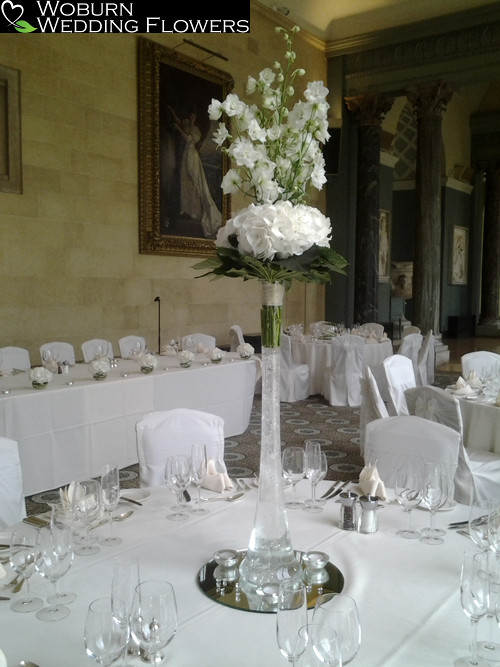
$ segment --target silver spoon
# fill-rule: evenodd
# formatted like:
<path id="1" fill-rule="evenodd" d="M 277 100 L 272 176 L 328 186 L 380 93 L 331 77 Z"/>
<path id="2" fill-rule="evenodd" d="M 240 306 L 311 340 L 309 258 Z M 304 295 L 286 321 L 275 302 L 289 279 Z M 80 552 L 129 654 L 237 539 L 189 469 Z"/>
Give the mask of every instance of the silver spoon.
<path id="1" fill-rule="evenodd" d="M 40 667 L 37 664 L 30 661 L 26 661 L 22 660 L 18 663 L 18 667 Z"/>
<path id="2" fill-rule="evenodd" d="M 244 492 L 240 492 L 234 494 L 230 496 L 221 497 L 201 498 L 202 501 L 207 502 L 211 502 L 224 501 L 231 502 L 236 501 L 243 497 L 245 494 Z"/>
<path id="3" fill-rule="evenodd" d="M 116 521 L 120 522 L 130 517 L 134 512 L 133 510 L 129 510 L 113 516 L 111 520 Z M 96 524 L 90 527 L 93 529 L 103 525 L 109 523 L 109 519 L 103 519 Z"/>

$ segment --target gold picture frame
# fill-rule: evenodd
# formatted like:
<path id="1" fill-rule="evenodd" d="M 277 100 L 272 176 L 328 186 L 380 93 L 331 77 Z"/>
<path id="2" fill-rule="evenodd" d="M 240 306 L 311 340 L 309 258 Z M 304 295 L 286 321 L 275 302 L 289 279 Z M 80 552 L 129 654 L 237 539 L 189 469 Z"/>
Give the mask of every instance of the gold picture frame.
<path id="1" fill-rule="evenodd" d="M 469 229 L 462 226 L 454 225 L 453 230 L 450 271 L 450 282 L 454 285 L 467 285 L 468 261 Z"/>
<path id="2" fill-rule="evenodd" d="M 378 281 L 382 283 L 388 283 L 390 280 L 391 256 L 390 250 L 391 246 L 391 213 L 387 210 L 380 209 L 379 216 L 379 254 L 378 277 Z"/>
<path id="3" fill-rule="evenodd" d="M 148 39 L 140 37 L 138 41 L 139 183 L 139 253 L 144 254 L 202 256 L 211 254 L 215 247 L 214 241 L 218 228 L 224 225 L 230 215 L 230 196 L 223 194 L 220 185 L 228 167 L 228 157 L 217 148 L 211 137 L 219 122 L 209 120 L 208 107 L 213 98 L 223 101 L 234 85 L 232 77 L 227 73 L 172 50 Z"/>

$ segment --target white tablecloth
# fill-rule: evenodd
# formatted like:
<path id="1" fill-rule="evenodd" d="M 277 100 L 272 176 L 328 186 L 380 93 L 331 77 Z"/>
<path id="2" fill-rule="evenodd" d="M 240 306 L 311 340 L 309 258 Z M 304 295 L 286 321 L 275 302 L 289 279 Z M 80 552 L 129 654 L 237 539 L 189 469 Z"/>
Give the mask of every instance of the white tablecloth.
<path id="1" fill-rule="evenodd" d="M 151 375 L 143 375 L 134 361 L 118 360 L 118 368 L 112 369 L 104 381 L 94 381 L 86 364 L 78 364 L 71 369 L 69 375 L 54 375 L 50 384 L 44 390 L 33 390 L 27 373 L 0 378 L 0 392 L 10 388 L 10 395 L 0 393 L 0 434 L 18 441 L 19 445 L 25 496 L 60 486 L 83 476 L 99 474 L 104 464 L 113 462 L 121 468 L 137 462 L 135 424 L 143 415 L 151 411 L 183 407 L 204 410 L 222 416 L 225 421 L 225 437 L 243 433 L 248 426 L 253 401 L 255 384 L 260 362 L 255 359 L 244 361 L 237 355 L 228 353 L 220 364 L 202 365 L 208 358 L 201 354 L 189 369 L 181 368 L 176 358 L 160 357 L 157 369 Z"/>
<path id="2" fill-rule="evenodd" d="M 208 516 L 194 517 L 182 522 L 172 522 L 165 519 L 167 508 L 174 496 L 164 488 L 156 488 L 142 507 L 135 507 L 132 519 L 114 525 L 114 532 L 124 539 L 119 547 L 105 547 L 95 556 L 76 556 L 73 566 L 60 582 L 60 590 L 73 590 L 78 596 L 67 619 L 50 623 L 38 621 L 33 613 L 20 614 L 10 611 L 8 601 L 0 602 L 0 647 L 6 653 L 8 665 L 16 665 L 20 659 L 29 659 L 44 667 L 84 667 L 91 662 L 85 655 L 83 629 L 87 607 L 93 599 L 110 594 L 111 560 L 119 553 L 134 554 L 140 558 L 141 579 L 166 579 L 174 585 L 178 605 L 179 629 L 166 651 L 165 665 L 177 667 L 276 667 L 286 663 L 276 646 L 275 615 L 239 611 L 213 602 L 197 588 L 196 574 L 218 548 L 246 548 L 253 523 L 256 492 L 251 490 L 240 503 L 210 503 Z M 339 504 L 330 499 L 322 513 L 312 515 L 299 510 L 288 510 L 291 537 L 295 548 L 303 550 L 318 549 L 326 552 L 345 577 L 344 591 L 355 599 L 358 605 L 362 630 L 361 649 L 352 664 L 358 667 L 443 667 L 468 654 L 471 635 L 470 622 L 461 609 L 459 598 L 460 567 L 465 550 L 476 551 L 472 541 L 456 532 L 448 531 L 441 546 L 432 546 L 398 537 L 394 532 L 406 524 L 407 516 L 398 504 L 389 504 L 379 512 L 380 528 L 376 534 L 368 535 L 338 530 Z M 467 519 L 468 511 L 463 505 L 452 510 L 438 513 L 436 525 L 446 528 L 448 522 Z M 412 522 L 416 528 L 429 525 L 429 513 L 415 508 Z M 36 573 L 31 582 L 32 591 L 43 596 L 51 589 Z M 309 483 L 303 480 L 297 487 L 299 497 L 307 497 L 310 491 Z M 485 637 L 485 621 L 480 621 L 478 637 Z M 322 482 L 321 490 L 325 490 L 330 483 Z M 496 640 L 500 642 L 500 632 L 496 630 Z M 0 533 L 0 542 L 8 538 Z M 142 664 L 137 660 L 126 664 Z"/>
<path id="3" fill-rule="evenodd" d="M 463 421 L 464 435 L 464 442 L 465 446 L 471 449 L 476 449 L 494 452 L 500 455 L 500 407 L 496 406 L 492 402 L 481 401 L 480 399 L 470 400 L 462 397 L 459 401 Z"/>
<path id="4" fill-rule="evenodd" d="M 309 337 L 304 341 L 292 340 L 292 356 L 295 363 L 306 363 L 309 367 L 309 371 L 310 395 L 321 394 L 322 390 L 324 372 L 326 367 L 331 366 L 331 341 L 322 340 L 314 341 Z M 363 356 L 363 362 L 364 366 L 377 366 L 381 364 L 385 358 L 393 354 L 392 342 L 388 339 L 378 343 L 366 343 L 364 347 Z"/>

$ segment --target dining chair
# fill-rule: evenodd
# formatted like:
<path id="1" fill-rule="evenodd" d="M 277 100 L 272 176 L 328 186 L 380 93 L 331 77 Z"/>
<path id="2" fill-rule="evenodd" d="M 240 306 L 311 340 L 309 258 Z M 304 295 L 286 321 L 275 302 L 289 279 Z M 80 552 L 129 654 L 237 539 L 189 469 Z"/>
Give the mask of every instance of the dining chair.
<path id="1" fill-rule="evenodd" d="M 479 351 L 474 351 L 461 356 L 461 362 L 462 374 L 464 378 L 468 378 L 472 370 L 475 371 L 478 377 L 482 377 L 486 374 L 493 371 L 500 371 L 500 354 L 488 351 L 481 350 Z"/>
<path id="2" fill-rule="evenodd" d="M 417 356 L 417 368 L 416 379 L 417 385 L 431 385 L 434 381 L 435 352 L 434 349 L 434 337 L 432 329 L 426 333 Z"/>
<path id="3" fill-rule="evenodd" d="M 360 330 L 368 334 L 372 333 L 381 338 L 384 333 L 384 328 L 383 324 L 372 322 L 368 322 L 370 323 L 365 323 L 361 325 Z"/>
<path id="4" fill-rule="evenodd" d="M 463 435 L 463 423 L 459 400 L 456 396 L 441 388 L 428 385 L 406 389 L 405 394 L 410 415 L 415 415 L 447 426 L 455 430 L 460 436 L 460 448 L 457 472 L 455 476 L 455 500 L 468 505 L 472 499 L 474 492 L 479 499 L 500 498 L 500 456 L 492 452 L 465 447 Z"/>
<path id="5" fill-rule="evenodd" d="M 241 326 L 237 325 L 232 325 L 229 330 L 230 342 L 230 351 L 235 352 L 239 345 L 245 344 L 245 340 Z"/>
<path id="6" fill-rule="evenodd" d="M 119 339 L 119 346 L 121 357 L 124 359 L 131 359 L 140 354 L 146 352 L 147 347 L 145 338 L 137 335 L 129 335 Z"/>
<path id="7" fill-rule="evenodd" d="M 17 441 L 4 437 L 0 437 L 0 528 L 4 528 L 19 522 L 26 516 L 26 507 L 23 492 L 22 473 L 18 445 Z"/>
<path id="8" fill-rule="evenodd" d="M 362 388 L 362 399 L 360 411 L 360 454 L 363 455 L 366 426 L 368 423 L 376 419 L 380 419 L 389 417 L 386 405 L 383 399 L 374 375 L 370 367 L 366 366 L 363 371 Z"/>
<path id="9" fill-rule="evenodd" d="M 193 333 L 182 337 L 182 350 L 189 350 L 195 353 L 202 348 L 205 350 L 213 350 L 216 346 L 216 339 L 214 336 L 202 333 Z"/>
<path id="10" fill-rule="evenodd" d="M 406 336 L 414 333 L 421 334 L 421 329 L 418 327 L 414 325 L 410 325 L 410 326 L 404 328 L 403 332 L 402 333 L 402 338 L 406 337 Z"/>
<path id="11" fill-rule="evenodd" d="M 416 386 L 416 381 L 414 369 L 411 359 L 403 355 L 395 354 L 386 358 L 382 363 L 382 367 L 384 371 L 388 394 L 387 407 L 390 416 L 407 415 L 409 414 L 404 391 L 409 388 Z"/>
<path id="12" fill-rule="evenodd" d="M 102 339 L 92 339 L 82 343 L 81 348 L 84 360 L 84 362 L 88 363 L 94 359 L 99 354 L 107 357 L 111 359 L 114 357 L 112 342 Z"/>
<path id="13" fill-rule="evenodd" d="M 418 355 L 423 343 L 423 338 L 422 334 L 413 333 L 402 338 L 397 354 L 408 357 L 412 362 L 415 375 L 417 379 L 418 367 Z"/>
<path id="14" fill-rule="evenodd" d="M 310 372 L 308 364 L 294 362 L 292 354 L 291 337 L 282 332 L 281 336 L 280 353 L 280 400 L 284 402 L 293 402 L 306 399 L 310 395 L 309 388 L 309 376 Z"/>
<path id="15" fill-rule="evenodd" d="M 50 351 L 52 358 L 57 362 L 67 362 L 71 365 L 75 365 L 75 354 L 73 345 L 66 342 L 49 342 L 51 343 L 46 343 L 40 346 L 40 356 L 43 364 L 45 360 L 44 357 L 46 353 Z"/>
<path id="16" fill-rule="evenodd" d="M 19 347 L 11 346 L 8 346 L 0 348 L 0 369 L 1 371 L 14 369 L 21 370 L 29 370 L 31 367 L 30 356 L 28 350 Z"/>
<path id="17" fill-rule="evenodd" d="M 325 368 L 323 379 L 323 395 L 328 401 L 330 405 L 343 406 L 360 406 L 362 402 L 363 350 L 364 352 L 365 338 L 351 334 L 344 334 L 331 339 L 331 365 Z"/>
<path id="18" fill-rule="evenodd" d="M 207 457 L 214 460 L 218 472 L 227 472 L 224 460 L 224 419 L 217 415 L 202 411 L 184 408 L 176 408 L 170 410 L 156 411 L 149 413 L 136 423 L 136 436 L 140 484 L 142 486 L 163 486 L 165 482 L 165 466 L 167 457 L 180 454 L 190 455 L 192 443 L 204 443 L 207 448 Z"/>

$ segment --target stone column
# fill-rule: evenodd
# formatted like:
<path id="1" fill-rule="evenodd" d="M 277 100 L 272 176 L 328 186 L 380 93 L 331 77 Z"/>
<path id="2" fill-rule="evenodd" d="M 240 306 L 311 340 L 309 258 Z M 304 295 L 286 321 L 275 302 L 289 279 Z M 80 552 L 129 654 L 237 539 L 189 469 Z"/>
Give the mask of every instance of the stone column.
<path id="1" fill-rule="evenodd" d="M 356 218 L 354 296 L 354 323 L 378 322 L 378 278 L 379 256 L 379 217 L 380 213 L 379 194 L 380 144 L 382 120 L 393 104 L 393 98 L 382 94 L 366 94 L 345 98 L 348 109 L 355 114 L 358 124 L 358 144 Z"/>
<path id="2" fill-rule="evenodd" d="M 484 220 L 481 283 L 481 307 L 480 324 L 498 329 L 500 325 L 499 309 L 500 305 L 500 160 L 493 160 L 479 166 L 482 168 L 485 180 Z"/>
<path id="3" fill-rule="evenodd" d="M 413 105 L 417 118 L 416 204 L 413 280 L 413 323 L 425 333 L 431 328 L 436 335 L 440 332 L 440 292 L 441 270 L 441 229 L 442 125 L 442 113 L 451 98 L 453 91 L 448 85 L 440 82 L 435 84 L 423 85 L 408 93 L 408 99 Z"/>

